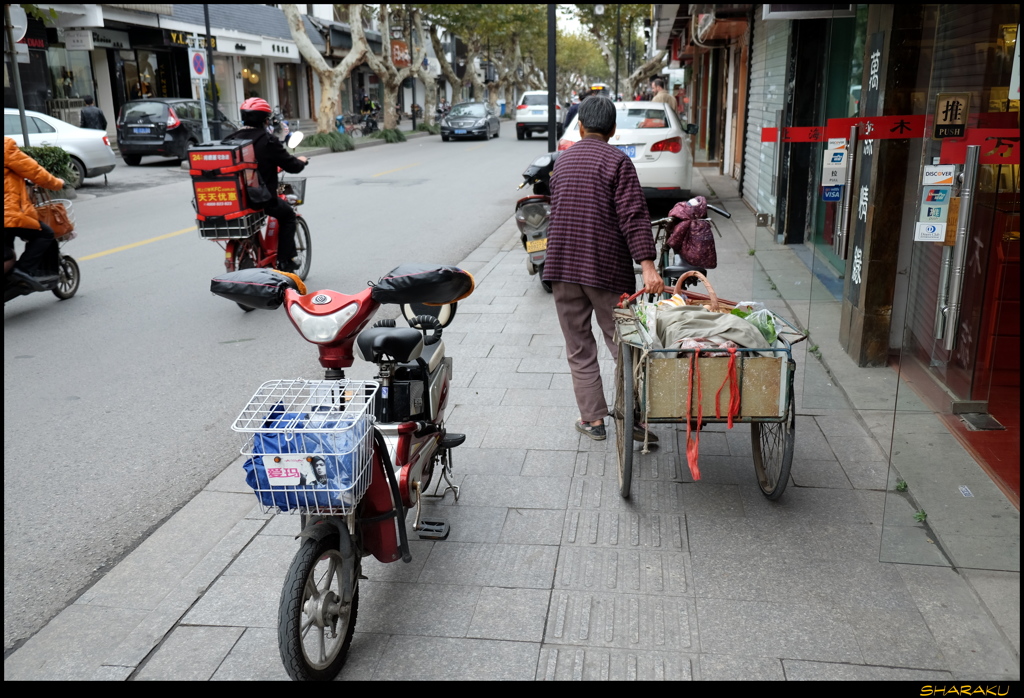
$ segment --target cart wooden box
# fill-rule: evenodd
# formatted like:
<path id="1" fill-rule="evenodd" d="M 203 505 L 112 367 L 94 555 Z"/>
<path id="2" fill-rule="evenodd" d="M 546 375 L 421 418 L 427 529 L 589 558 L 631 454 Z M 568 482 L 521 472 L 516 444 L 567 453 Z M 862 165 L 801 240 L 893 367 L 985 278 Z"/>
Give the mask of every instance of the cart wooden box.
<path id="1" fill-rule="evenodd" d="M 710 351 L 700 351 L 696 359 L 699 381 L 695 381 L 691 369 L 695 349 L 657 349 L 631 306 L 615 309 L 616 338 L 619 348 L 616 366 L 616 395 L 614 413 L 617 442 L 620 492 L 624 498 L 630 495 L 633 456 L 632 436 L 634 423 L 696 423 L 699 408 L 702 423 L 728 422 L 729 394 L 727 379 L 730 357 L 709 355 Z M 738 413 L 733 415 L 732 422 L 751 423 L 752 452 L 755 474 L 763 493 L 770 499 L 779 498 L 786 487 L 792 460 L 795 432 L 795 407 L 793 403 L 793 374 L 792 343 L 786 335 L 803 338 L 797 330 L 783 320 L 787 328 L 771 346 L 737 349 L 735 362 L 739 399 Z M 716 394 L 721 389 L 720 401 L 716 406 Z"/>

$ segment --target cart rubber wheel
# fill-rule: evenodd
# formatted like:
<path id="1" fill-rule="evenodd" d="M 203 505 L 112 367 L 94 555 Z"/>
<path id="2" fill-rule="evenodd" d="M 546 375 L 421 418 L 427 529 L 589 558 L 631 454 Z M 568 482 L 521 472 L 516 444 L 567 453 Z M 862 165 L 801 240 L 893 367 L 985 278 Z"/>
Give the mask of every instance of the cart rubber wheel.
<path id="1" fill-rule="evenodd" d="M 614 419 L 616 430 L 616 443 L 620 494 L 624 498 L 630 498 L 632 471 L 633 452 L 634 395 L 632 350 L 625 344 L 620 343 L 616 365 L 616 394 L 614 408 Z"/>
<path id="2" fill-rule="evenodd" d="M 297 255 L 301 260 L 300 267 L 294 272 L 298 277 L 304 281 L 309 273 L 311 262 L 311 238 L 308 226 L 304 218 L 297 216 L 296 223 L 295 243 Z"/>
<path id="3" fill-rule="evenodd" d="M 338 535 L 330 535 L 318 540 L 304 539 L 290 566 L 281 595 L 278 630 L 279 650 L 287 673 L 293 680 L 333 680 L 340 671 L 347 657 L 356 623 L 358 604 L 358 576 L 353 563 L 349 563 L 352 572 L 349 577 L 353 586 L 351 603 L 343 603 L 343 568 L 346 563 L 341 554 Z"/>
<path id="4" fill-rule="evenodd" d="M 787 418 L 781 423 L 751 422 L 752 457 L 759 486 L 763 494 L 770 500 L 777 500 L 787 488 L 793 457 L 795 438 L 795 415 L 791 388 L 789 399 L 790 405 Z"/>
<path id="5" fill-rule="evenodd" d="M 80 281 L 80 273 L 78 264 L 71 256 L 61 256 L 59 263 L 58 276 L 58 286 L 51 291 L 58 299 L 63 300 L 69 299 L 75 295 L 79 287 Z"/>

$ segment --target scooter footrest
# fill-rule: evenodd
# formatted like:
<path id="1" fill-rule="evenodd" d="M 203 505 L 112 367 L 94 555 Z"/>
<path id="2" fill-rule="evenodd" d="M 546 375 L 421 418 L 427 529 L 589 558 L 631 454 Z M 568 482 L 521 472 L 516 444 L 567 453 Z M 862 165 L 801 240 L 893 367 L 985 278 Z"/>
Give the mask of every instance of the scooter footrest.
<path id="1" fill-rule="evenodd" d="M 457 433 L 448 432 L 440 441 L 439 445 L 441 449 L 447 449 L 454 448 L 464 443 L 466 439 L 466 435 Z"/>
<path id="2" fill-rule="evenodd" d="M 438 518 L 421 519 L 419 529 L 417 532 L 419 539 L 440 540 L 444 540 L 448 537 L 450 530 L 449 524 L 446 520 Z"/>

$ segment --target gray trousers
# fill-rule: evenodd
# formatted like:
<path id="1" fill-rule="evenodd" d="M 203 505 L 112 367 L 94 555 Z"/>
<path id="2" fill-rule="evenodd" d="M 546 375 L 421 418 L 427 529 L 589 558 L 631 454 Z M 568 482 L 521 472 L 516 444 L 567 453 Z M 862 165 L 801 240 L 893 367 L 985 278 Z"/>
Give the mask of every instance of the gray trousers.
<path id="1" fill-rule="evenodd" d="M 552 290 L 557 313 L 565 341 L 567 358 L 570 367 L 575 395 L 581 418 L 588 423 L 602 419 L 610 413 L 604 392 L 597 355 L 597 345 L 592 328 L 592 315 L 596 315 L 598 324 L 603 333 L 606 344 L 613 357 L 617 355 L 617 348 L 614 342 L 614 330 L 613 309 L 618 302 L 621 294 L 594 287 L 562 282 L 552 282 Z"/>

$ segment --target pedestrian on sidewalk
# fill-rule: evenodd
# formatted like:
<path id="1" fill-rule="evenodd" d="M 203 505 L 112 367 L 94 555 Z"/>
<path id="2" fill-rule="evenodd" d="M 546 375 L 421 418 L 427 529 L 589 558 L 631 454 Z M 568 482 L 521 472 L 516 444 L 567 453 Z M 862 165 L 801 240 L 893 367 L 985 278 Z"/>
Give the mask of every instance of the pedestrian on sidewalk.
<path id="1" fill-rule="evenodd" d="M 628 156 L 607 143 L 615 133 L 616 109 L 610 98 L 595 95 L 581 102 L 577 113 L 581 140 L 558 157 L 551 179 L 551 218 L 543 279 L 551 283 L 554 301 L 565 342 L 580 417 L 575 429 L 595 440 L 606 439 L 604 417 L 609 414 L 597 357 L 597 347 L 591 324 L 595 314 L 609 351 L 615 356 L 613 309 L 622 294 L 635 292 L 634 259 L 640 263 L 644 285 L 650 293 L 661 293 L 664 285 L 654 266 L 656 253 L 645 199 L 634 167 Z M 634 438 L 643 441 L 643 430 L 635 429 Z"/>
<path id="2" fill-rule="evenodd" d="M 80 128 L 106 130 L 107 124 L 103 111 L 98 107 L 94 106 L 94 100 L 92 96 L 84 96 L 84 101 L 86 106 L 81 110 L 80 119 Z"/>
<path id="3" fill-rule="evenodd" d="M 656 78 L 652 83 L 652 88 L 654 95 L 651 101 L 667 104 L 673 112 L 678 112 L 678 106 L 675 99 L 665 88 L 665 81 L 661 78 Z"/>

